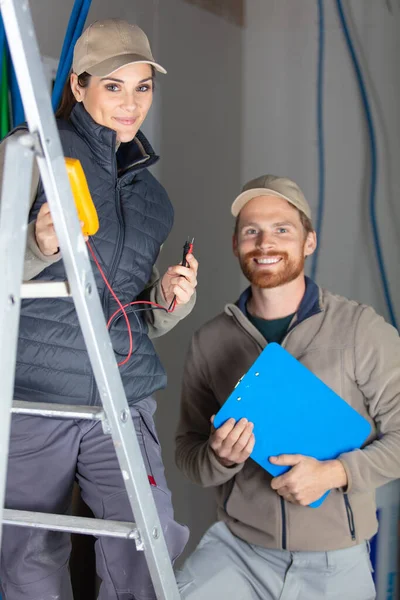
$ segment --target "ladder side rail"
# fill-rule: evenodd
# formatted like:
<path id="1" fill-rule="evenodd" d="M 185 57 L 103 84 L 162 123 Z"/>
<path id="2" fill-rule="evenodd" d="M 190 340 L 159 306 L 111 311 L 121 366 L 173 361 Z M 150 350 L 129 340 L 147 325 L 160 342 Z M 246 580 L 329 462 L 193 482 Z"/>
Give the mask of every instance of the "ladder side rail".
<path id="1" fill-rule="evenodd" d="M 31 183 L 34 154 L 32 147 L 24 146 L 22 142 L 32 138 L 28 135 L 17 140 L 10 138 L 6 143 L 6 147 L 0 213 L 0 376 L 2 392 L 0 398 L 0 546 L 1 548 L 2 517 L 5 495 L 12 403 L 13 398 L 19 322 L 20 318 L 20 295 L 23 273 Z"/>

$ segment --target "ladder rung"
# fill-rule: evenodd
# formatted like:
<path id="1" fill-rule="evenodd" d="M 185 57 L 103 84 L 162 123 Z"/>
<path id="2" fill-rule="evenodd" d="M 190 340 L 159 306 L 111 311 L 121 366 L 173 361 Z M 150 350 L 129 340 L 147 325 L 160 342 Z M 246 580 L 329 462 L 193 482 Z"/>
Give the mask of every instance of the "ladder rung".
<path id="1" fill-rule="evenodd" d="M 29 281 L 22 283 L 21 292 L 21 298 L 39 298 L 62 297 L 67 297 L 71 296 L 70 287 L 68 281 Z"/>
<path id="2" fill-rule="evenodd" d="M 70 533 L 76 533 L 99 536 L 106 536 L 130 539 L 136 539 L 140 538 L 136 523 L 106 520 L 90 518 L 36 512 L 4 509 L 3 514 L 3 524 L 44 529 L 55 531 L 62 531 Z"/>
<path id="3" fill-rule="evenodd" d="M 78 419 L 97 420 L 101 421 L 105 420 L 105 415 L 104 410 L 100 407 L 66 405 L 51 403 L 40 403 L 14 400 L 12 407 L 12 414 L 27 414 L 36 416 L 61 418 Z"/>

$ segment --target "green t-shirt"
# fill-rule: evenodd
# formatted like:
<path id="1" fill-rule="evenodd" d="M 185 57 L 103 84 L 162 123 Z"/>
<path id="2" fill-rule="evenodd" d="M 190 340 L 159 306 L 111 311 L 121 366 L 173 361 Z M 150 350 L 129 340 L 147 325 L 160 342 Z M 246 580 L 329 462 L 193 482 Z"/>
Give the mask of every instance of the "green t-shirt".
<path id="1" fill-rule="evenodd" d="M 246 307 L 247 318 L 260 332 L 269 343 L 274 342 L 280 344 L 288 329 L 290 323 L 295 313 L 279 319 L 267 320 L 250 314 Z"/>

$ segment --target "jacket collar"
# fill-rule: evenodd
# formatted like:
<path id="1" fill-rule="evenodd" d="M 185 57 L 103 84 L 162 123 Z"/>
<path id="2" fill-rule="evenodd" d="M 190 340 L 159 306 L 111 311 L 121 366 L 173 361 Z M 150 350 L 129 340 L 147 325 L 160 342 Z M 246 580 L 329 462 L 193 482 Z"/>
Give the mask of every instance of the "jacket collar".
<path id="1" fill-rule="evenodd" d="M 139 131 L 134 139 L 128 143 L 121 143 L 116 153 L 116 132 L 110 128 L 100 125 L 94 121 L 84 107 L 82 103 L 76 103 L 70 115 L 70 122 L 79 135 L 87 142 L 96 161 L 103 166 L 113 165 L 116 157 L 117 159 L 119 177 L 129 171 L 137 172 L 154 164 L 159 158 L 142 132 Z"/>
<path id="2" fill-rule="evenodd" d="M 306 285 L 306 289 L 298 310 L 290 326 L 289 330 L 311 316 L 317 314 L 323 310 L 322 301 L 322 294 L 320 289 L 313 280 L 306 276 L 305 279 Z M 249 286 L 241 295 L 236 303 L 238 307 L 245 316 L 247 314 L 246 305 L 251 296 L 251 287 Z"/>

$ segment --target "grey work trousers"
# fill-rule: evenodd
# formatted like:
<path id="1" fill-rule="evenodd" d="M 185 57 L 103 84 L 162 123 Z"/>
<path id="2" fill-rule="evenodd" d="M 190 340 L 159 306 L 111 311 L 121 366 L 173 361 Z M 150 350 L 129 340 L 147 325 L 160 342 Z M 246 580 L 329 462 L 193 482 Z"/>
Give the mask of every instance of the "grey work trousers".
<path id="1" fill-rule="evenodd" d="M 267 549 L 247 543 L 232 534 L 224 522 L 218 522 L 209 529 L 194 552 L 176 574 L 182 600 L 333 600 L 375 600 L 376 596 L 371 572 L 372 568 L 369 557 L 369 549 L 367 543 L 341 550 L 325 552 L 292 552 L 274 549 Z"/>
<path id="2" fill-rule="evenodd" d="M 103 433 L 101 423 L 83 420 L 58 420 L 32 416 L 14 415 L 12 421 L 5 506 L 6 508 L 64 514 L 70 510 L 74 479 L 78 481 L 83 499 L 97 518 L 125 521 L 134 520 L 111 437 Z M 12 526 L 4 526 L 0 566 L 0 583 L 3 593 L 3 600 L 73 600 L 68 566 L 71 545 L 69 534 Z M 98 600 L 155 600 L 155 595 L 143 552 L 137 551 L 134 540 L 100 537 L 95 544 L 97 573 L 102 580 Z M 188 529 L 174 521 L 170 492 L 165 479 L 159 443 L 156 434 L 152 415 L 156 402 L 150 398 L 130 408 L 146 469 L 153 482 L 152 490 L 172 562 L 180 555 L 188 539 Z"/>

